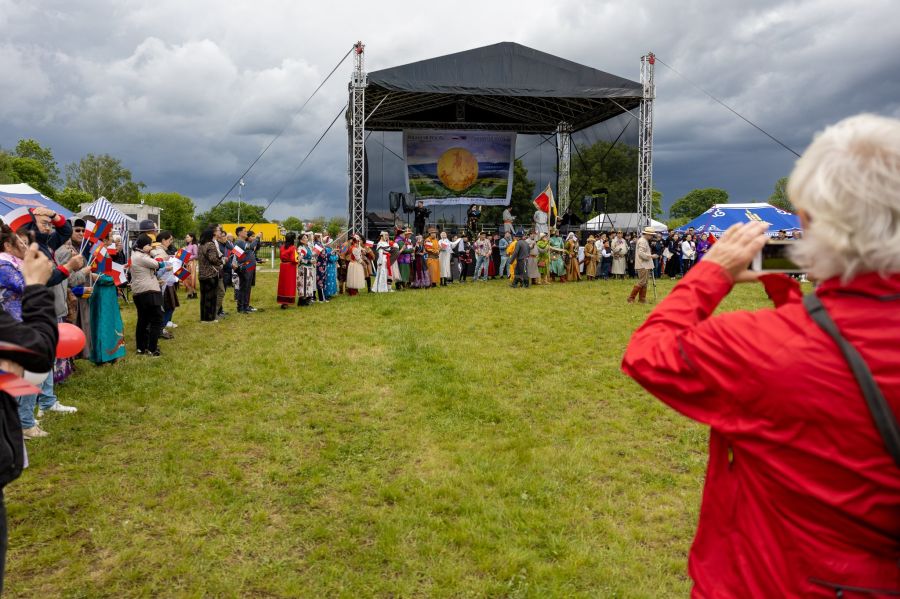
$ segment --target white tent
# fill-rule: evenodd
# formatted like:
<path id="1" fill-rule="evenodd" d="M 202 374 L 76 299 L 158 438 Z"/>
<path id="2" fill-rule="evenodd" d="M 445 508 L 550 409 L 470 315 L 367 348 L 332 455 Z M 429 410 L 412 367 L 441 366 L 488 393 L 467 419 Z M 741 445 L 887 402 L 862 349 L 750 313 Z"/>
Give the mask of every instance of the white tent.
<path id="1" fill-rule="evenodd" d="M 587 221 L 583 226 L 583 230 L 594 231 L 605 231 L 611 228 L 615 230 L 630 231 L 635 231 L 644 228 L 640 226 L 641 219 L 639 214 L 635 213 L 609 213 L 604 215 L 602 213 Z M 656 231 L 660 233 L 664 233 L 669 229 L 664 223 L 651 219 L 650 226 Z"/>
<path id="2" fill-rule="evenodd" d="M 105 198 L 101 197 L 91 204 L 84 205 L 78 216 L 84 216 L 88 215 L 98 219 L 103 219 L 108 221 L 115 225 L 117 229 L 123 232 L 129 229 L 135 228 L 138 222 L 124 214 Z"/>

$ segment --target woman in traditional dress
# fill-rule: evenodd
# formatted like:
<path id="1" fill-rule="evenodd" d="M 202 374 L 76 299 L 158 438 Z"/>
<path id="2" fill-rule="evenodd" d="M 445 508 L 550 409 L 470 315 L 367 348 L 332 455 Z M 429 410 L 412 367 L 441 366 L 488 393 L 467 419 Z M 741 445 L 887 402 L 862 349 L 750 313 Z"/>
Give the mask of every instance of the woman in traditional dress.
<path id="1" fill-rule="evenodd" d="M 99 276 L 94 283 L 90 301 L 91 316 L 90 320 L 92 343 L 90 359 L 94 364 L 99 365 L 114 361 L 124 357 L 126 352 L 125 347 L 124 328 L 118 303 L 118 293 L 112 277 L 104 273 Z"/>
<path id="2" fill-rule="evenodd" d="M 218 250 L 215 240 L 215 233 L 218 228 L 207 228 L 200 235 L 197 261 L 200 296 L 200 310 L 201 322 L 218 322 L 217 315 L 217 295 L 220 282 L 223 263 L 222 257 Z"/>
<path id="3" fill-rule="evenodd" d="M 427 288 L 431 286 L 431 280 L 429 271 L 426 262 L 426 256 L 423 237 L 420 235 L 416 235 L 413 251 L 412 275 L 411 287 L 416 288 Z"/>
<path id="4" fill-rule="evenodd" d="M 196 242 L 196 238 L 192 232 L 185 235 L 184 244 L 184 248 L 187 252 L 190 259 L 184 266 L 191 274 L 184 282 L 185 287 L 188 299 L 196 299 L 198 292 L 198 267 L 197 263 L 198 247 Z"/>
<path id="5" fill-rule="evenodd" d="M 588 280 L 594 280 L 597 275 L 597 255 L 596 240 L 593 235 L 590 235 L 584 247 L 584 255 L 585 275 Z"/>
<path id="6" fill-rule="evenodd" d="M 441 248 L 438 240 L 436 236 L 436 229 L 429 229 L 429 236 L 424 242 L 424 248 L 427 260 L 426 263 L 430 276 L 432 288 L 441 282 L 440 257 Z"/>
<path id="7" fill-rule="evenodd" d="M 537 265 L 540 276 L 540 284 L 549 284 L 549 237 L 548 233 L 541 233 L 540 238 L 536 244 L 538 251 Z"/>
<path id="8" fill-rule="evenodd" d="M 624 278 L 626 271 L 626 259 L 628 251 L 628 245 L 621 231 L 618 231 L 611 244 L 611 248 L 613 257 L 611 272 L 615 278 Z"/>
<path id="9" fill-rule="evenodd" d="M 347 272 L 346 285 L 349 296 L 356 296 L 360 290 L 366 287 L 365 269 L 363 265 L 363 253 L 359 237 L 355 235 L 349 242 L 345 255 L 347 263 Z"/>
<path id="10" fill-rule="evenodd" d="M 396 266 L 391 261 L 392 244 L 387 231 L 382 231 L 376 248 L 377 262 L 377 267 L 374 285 L 372 291 L 376 293 L 384 293 L 393 291 L 391 284 Z"/>
<path id="11" fill-rule="evenodd" d="M 326 244 L 325 249 L 327 264 L 325 293 L 326 301 L 333 297 L 338 293 L 337 271 L 337 265 L 339 258 L 337 253 L 331 246 Z"/>
<path id="12" fill-rule="evenodd" d="M 414 250 L 411 238 L 412 230 L 408 228 L 403 232 L 398 232 L 394 240 L 395 244 L 399 251 L 396 268 L 395 279 L 397 289 L 402 289 L 409 286 L 410 283 L 412 255 Z"/>
<path id="13" fill-rule="evenodd" d="M 315 300 L 321 302 L 327 301 L 325 293 L 327 270 L 327 266 L 328 262 L 324 244 L 320 233 L 315 233 L 314 238 L 313 252 L 315 257 L 315 265 L 316 287 Z"/>
<path id="14" fill-rule="evenodd" d="M 451 272 L 450 267 L 452 248 L 452 242 L 448 239 L 446 231 L 440 232 L 439 249 L 440 283 L 441 286 L 446 286 L 451 280 Z"/>
<path id="15" fill-rule="evenodd" d="M 308 234 L 302 234 L 297 250 L 298 256 L 297 289 L 298 293 L 298 306 L 308 306 L 311 302 L 315 292 L 315 284 L 314 263 L 315 257 L 311 248 L 308 242 Z"/>
<path id="16" fill-rule="evenodd" d="M 578 253 L 579 245 L 576 235 L 571 231 L 567 237 L 565 246 L 566 256 L 566 277 L 568 282 L 576 282 L 580 280 Z"/>
<path id="17" fill-rule="evenodd" d="M 298 264 L 297 251 L 295 244 L 296 235 L 292 232 L 288 232 L 280 249 L 280 262 L 276 300 L 282 309 L 286 309 L 296 301 L 297 285 L 297 268 Z"/>
<path id="18" fill-rule="evenodd" d="M 566 273 L 564 258 L 564 244 L 562 239 L 559 235 L 557 230 L 553 229 L 551 237 L 549 241 L 550 257 L 550 273 L 551 277 L 564 282 Z"/>

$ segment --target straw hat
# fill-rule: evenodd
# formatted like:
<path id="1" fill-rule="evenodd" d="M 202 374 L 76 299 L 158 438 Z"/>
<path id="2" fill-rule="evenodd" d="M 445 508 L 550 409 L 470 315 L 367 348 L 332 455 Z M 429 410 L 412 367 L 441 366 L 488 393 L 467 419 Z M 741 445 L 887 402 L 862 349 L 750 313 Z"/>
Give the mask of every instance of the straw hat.
<path id="1" fill-rule="evenodd" d="M 648 226 L 643 229 L 642 233 L 645 235 L 654 235 L 657 233 L 656 232 L 653 228 Z"/>

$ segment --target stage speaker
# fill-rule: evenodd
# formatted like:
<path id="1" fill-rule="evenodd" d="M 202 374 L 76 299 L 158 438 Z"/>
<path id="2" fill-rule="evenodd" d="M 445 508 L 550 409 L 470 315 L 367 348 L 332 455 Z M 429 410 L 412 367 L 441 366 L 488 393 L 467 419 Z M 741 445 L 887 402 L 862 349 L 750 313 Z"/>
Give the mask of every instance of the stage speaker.
<path id="1" fill-rule="evenodd" d="M 581 210 L 582 214 L 586 216 L 593 211 L 594 198 L 591 196 L 584 196 L 581 201 Z"/>
<path id="2" fill-rule="evenodd" d="M 416 202 L 414 193 L 402 193 L 403 213 L 412 213 L 415 209 L 415 204 Z"/>
<path id="3" fill-rule="evenodd" d="M 389 196 L 390 212 L 395 213 L 400 209 L 401 195 L 399 192 L 389 192 Z"/>

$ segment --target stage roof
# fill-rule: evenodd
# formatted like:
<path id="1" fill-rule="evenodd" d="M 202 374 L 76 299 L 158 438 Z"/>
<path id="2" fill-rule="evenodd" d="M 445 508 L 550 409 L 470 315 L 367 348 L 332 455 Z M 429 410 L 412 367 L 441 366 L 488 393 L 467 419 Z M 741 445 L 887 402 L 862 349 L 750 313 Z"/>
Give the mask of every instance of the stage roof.
<path id="1" fill-rule="evenodd" d="M 366 129 L 375 131 L 413 129 L 474 129 L 512 131 L 519 133 L 553 133 L 559 122 L 566 121 L 577 131 L 639 107 L 642 91 L 639 83 L 514 43 L 503 42 L 496 44 L 369 73 L 366 94 Z"/>

